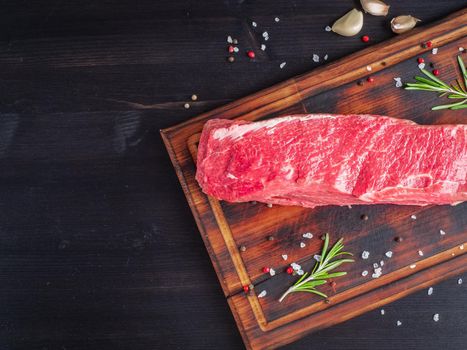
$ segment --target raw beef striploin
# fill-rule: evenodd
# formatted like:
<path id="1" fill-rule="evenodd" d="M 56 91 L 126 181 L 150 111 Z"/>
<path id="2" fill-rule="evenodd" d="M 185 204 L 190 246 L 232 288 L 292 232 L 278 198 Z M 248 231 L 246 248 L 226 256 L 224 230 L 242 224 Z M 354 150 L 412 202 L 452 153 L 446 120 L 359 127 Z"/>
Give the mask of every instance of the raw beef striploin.
<path id="1" fill-rule="evenodd" d="M 340 205 L 386 203 L 407 205 L 456 204 L 467 200 L 467 125 L 420 125 L 408 120 L 369 115 L 339 115 L 318 114 L 289 116 L 256 122 L 215 119 L 207 122 L 201 136 L 198 151 L 196 178 L 205 193 L 222 200 L 233 202 L 258 201 L 275 204 L 311 207 L 326 205 Z"/>

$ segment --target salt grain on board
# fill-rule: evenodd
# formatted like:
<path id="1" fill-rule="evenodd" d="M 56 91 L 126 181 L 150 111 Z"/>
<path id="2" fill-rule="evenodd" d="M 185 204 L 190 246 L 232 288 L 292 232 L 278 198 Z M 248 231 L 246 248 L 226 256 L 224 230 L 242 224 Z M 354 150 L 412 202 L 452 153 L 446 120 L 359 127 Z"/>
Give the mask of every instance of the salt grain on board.
<path id="1" fill-rule="evenodd" d="M 333 29 L 329 26 L 326 26 L 325 29 L 326 32 L 329 32 Z"/>
<path id="2" fill-rule="evenodd" d="M 281 20 L 277 17 L 274 18 L 276 19 L 274 19 L 276 23 L 280 21 Z"/>
<path id="3" fill-rule="evenodd" d="M 321 255 L 314 255 L 314 257 L 313 257 L 316 261 L 320 262 L 321 260 Z"/>
<path id="4" fill-rule="evenodd" d="M 392 79 L 396 80 L 395 81 L 395 86 L 399 88 L 400 87 L 402 87 L 403 83 L 402 85 L 401 78 L 399 77 L 397 77 Z"/>
<path id="5" fill-rule="evenodd" d="M 365 270 L 360 274 L 364 277 L 366 277 L 368 275 L 368 271 L 366 270 Z"/>
<path id="6" fill-rule="evenodd" d="M 286 62 L 282 62 L 279 67 L 282 69 L 283 69 L 286 64 Z"/>
<path id="7" fill-rule="evenodd" d="M 411 219 L 416 220 L 417 219 L 416 215 L 411 215 Z"/>
<path id="8" fill-rule="evenodd" d="M 276 272 L 274 272 L 276 271 L 272 268 L 271 267 L 269 272 L 271 276 L 274 276 Z"/>
<path id="9" fill-rule="evenodd" d="M 327 53 L 324 57 L 325 62 L 328 58 L 328 54 Z"/>
<path id="10" fill-rule="evenodd" d="M 402 323 L 399 319 L 396 323 L 397 326 L 401 326 L 402 324 Z"/>
<path id="11" fill-rule="evenodd" d="M 419 250 L 418 252 L 419 256 L 424 256 L 424 255 L 423 251 Z"/>
<path id="12" fill-rule="evenodd" d="M 384 254 L 389 258 L 391 258 L 393 254 L 393 252 L 391 251 L 389 251 Z"/>
<path id="13" fill-rule="evenodd" d="M 444 230 L 440 229 L 439 233 L 440 231 L 440 235 L 445 235 L 446 233 Z"/>
<path id="14" fill-rule="evenodd" d="M 427 292 L 428 295 L 432 295 L 433 293 L 433 287 L 430 287 Z"/>
<path id="15" fill-rule="evenodd" d="M 425 63 L 422 63 L 418 64 L 419 69 L 424 69 L 425 67 Z"/>
<path id="16" fill-rule="evenodd" d="M 253 21 L 252 24 L 253 27 L 257 27 L 257 23 Z"/>
<path id="17" fill-rule="evenodd" d="M 297 271 L 297 274 L 301 276 L 302 275 L 304 274 L 304 271 L 300 269 L 300 270 Z"/>
<path id="18" fill-rule="evenodd" d="M 313 58 L 312 58 L 314 62 L 319 62 L 319 56 L 317 54 L 313 54 Z"/>
<path id="19" fill-rule="evenodd" d="M 372 71 L 372 67 L 369 65 L 366 67 L 367 71 Z"/>
<path id="20" fill-rule="evenodd" d="M 361 256 L 363 260 L 364 259 L 368 259 L 370 254 L 368 251 L 363 251 Z"/>
<path id="21" fill-rule="evenodd" d="M 373 263 L 373 268 L 375 269 L 379 267 L 379 264 L 377 263 Z"/>
<path id="22" fill-rule="evenodd" d="M 282 257 L 284 261 L 288 259 L 288 255 L 287 254 L 283 254 Z"/>
<path id="23" fill-rule="evenodd" d="M 263 290 L 258 296 L 258 298 L 262 298 L 266 296 L 267 294 L 266 290 Z"/>
<path id="24" fill-rule="evenodd" d="M 458 48 L 459 52 L 463 52 L 466 50 L 462 47 L 460 47 Z"/>
<path id="25" fill-rule="evenodd" d="M 272 208 L 273 205 L 270 203 L 268 203 L 267 206 L 268 208 Z"/>
<path id="26" fill-rule="evenodd" d="M 266 47 L 266 45 L 265 44 L 261 44 L 261 50 L 264 51 L 265 51 Z"/>
<path id="27" fill-rule="evenodd" d="M 438 53 L 438 48 L 433 48 L 432 50 L 432 54 L 435 55 Z"/>
<path id="28" fill-rule="evenodd" d="M 385 310 L 383 309 L 380 310 L 381 315 L 385 315 Z"/>
<path id="29" fill-rule="evenodd" d="M 416 264 L 414 264 L 410 265 L 411 270 L 412 269 L 415 269 L 416 268 Z"/>
<path id="30" fill-rule="evenodd" d="M 433 321 L 438 322 L 439 320 L 439 314 L 434 314 L 433 317 Z"/>
<path id="31" fill-rule="evenodd" d="M 306 245 L 304 242 L 300 242 L 300 248 L 304 248 Z"/>
<path id="32" fill-rule="evenodd" d="M 309 239 L 313 238 L 313 234 L 309 232 L 308 232 L 304 234 L 303 233 L 302 237 L 308 239 Z"/>
<path id="33" fill-rule="evenodd" d="M 296 271 L 300 270 L 301 268 L 302 267 L 298 264 L 294 262 L 289 265 Z"/>
<path id="34" fill-rule="evenodd" d="M 384 266 L 384 262 L 382 259 L 380 262 L 380 266 Z"/>
<path id="35" fill-rule="evenodd" d="M 264 38 L 269 37 L 269 35 L 267 31 L 266 31 L 262 33 L 262 35 Z"/>
<path id="36" fill-rule="evenodd" d="M 463 244 L 459 246 L 460 250 L 464 250 L 464 244 Z"/>
<path id="37" fill-rule="evenodd" d="M 233 43 L 233 40 L 231 36 L 228 36 L 227 39 L 228 44 L 229 43 Z"/>
<path id="38" fill-rule="evenodd" d="M 461 278 L 460 277 L 457 281 L 457 284 L 460 285 L 463 283 L 463 279 Z"/>

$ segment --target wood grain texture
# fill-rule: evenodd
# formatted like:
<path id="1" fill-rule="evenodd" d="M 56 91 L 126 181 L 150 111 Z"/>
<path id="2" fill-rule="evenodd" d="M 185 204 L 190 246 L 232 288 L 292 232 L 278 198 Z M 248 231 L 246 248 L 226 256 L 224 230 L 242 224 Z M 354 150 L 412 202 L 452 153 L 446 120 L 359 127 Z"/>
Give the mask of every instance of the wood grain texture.
<path id="1" fill-rule="evenodd" d="M 341 207 L 329 207 L 310 209 L 277 206 L 269 209 L 263 204 L 233 204 L 219 201 L 203 194 L 195 179 L 196 146 L 202 126 L 209 118 L 222 118 L 248 120 L 260 120 L 289 113 L 305 113 L 328 107 L 329 97 L 324 104 L 316 104 L 315 96 L 328 95 L 340 98 L 332 109 L 336 113 L 379 113 L 415 120 L 422 123 L 465 123 L 465 111 L 443 111 L 437 114 L 427 111 L 427 100 L 421 100 L 419 96 L 394 87 L 393 77 L 402 75 L 405 81 L 417 71 L 416 56 L 429 56 L 430 61 L 442 70 L 449 81 L 455 79 L 458 48 L 467 45 L 467 10 L 461 10 L 436 24 L 375 46 L 217 109 L 161 132 L 175 168 L 247 348 L 256 349 L 270 349 L 290 342 L 309 332 L 344 321 L 396 299 L 441 279 L 467 270 L 464 246 L 467 246 L 467 205 L 437 207 L 383 206 L 360 206 L 356 209 Z M 358 253 L 371 248 L 373 263 L 385 262 L 384 277 L 371 279 L 372 264 L 361 259 L 351 266 L 345 279 L 334 288 L 327 285 L 320 288 L 327 294 L 329 303 L 324 303 L 321 297 L 298 292 L 279 304 L 278 299 L 293 281 L 284 271 L 291 262 L 298 262 L 308 270 L 313 267 L 313 254 L 319 254 L 322 243 L 319 238 L 325 231 L 345 237 L 347 250 Z M 372 211 L 374 207 L 380 213 L 372 213 L 372 226 L 367 222 L 351 225 L 355 218 L 355 211 Z M 372 74 L 378 81 L 377 87 L 359 85 L 355 82 Z M 421 45 L 428 38 L 440 52 L 435 55 Z M 274 277 L 261 272 L 263 266 L 273 267 L 277 272 Z M 241 286 L 254 284 L 255 292 L 245 295 Z M 302 238 L 304 232 L 314 232 L 315 238 L 309 241 Z M 395 237 L 404 237 L 404 244 L 395 242 Z M 384 256 L 387 251 L 394 252 L 394 258 Z M 449 231 L 448 237 L 440 234 L 440 230 Z M 268 292 L 265 298 L 257 297 L 263 291 Z M 360 275 L 363 270 L 370 271 L 367 277 Z M 267 236 L 275 236 L 273 241 L 267 240 Z M 287 254 L 289 259 L 283 259 L 282 254 Z M 340 101 L 349 107 L 341 107 Z M 300 248 L 301 242 L 308 245 Z"/>
<path id="2" fill-rule="evenodd" d="M 322 29 L 359 1 L 261 0 L 209 0 L 67 1 L 4 1 L 0 13 L 0 316 L 0 349 L 61 349 L 133 349 L 242 349 L 243 343 L 158 131 L 319 66 L 311 58 L 314 53 L 329 54 L 328 63 L 394 36 L 386 27 L 390 18 L 366 16 L 364 31 L 373 39 L 366 45 L 357 38 L 340 38 Z M 457 285 L 457 276 L 434 286 L 434 295 L 428 296 L 425 289 L 385 306 L 385 317 L 377 310 L 312 334 L 284 347 L 288 349 L 363 350 L 410 350 L 463 349 L 467 341 L 465 332 L 467 284 Z M 390 0 L 392 14 L 410 13 L 421 18 L 423 27 L 465 6 L 465 0 L 421 1 Z M 252 62 L 240 54 L 233 66 L 225 63 L 226 35 L 237 36 L 243 50 L 257 46 L 263 28 L 270 32 L 269 48 Z M 337 107 L 338 97 L 331 93 L 315 96 L 306 107 L 318 111 L 321 105 Z M 199 96 L 187 111 L 183 106 L 194 92 Z M 251 31 L 250 20 L 258 21 L 258 32 Z M 440 323 L 432 322 L 433 313 L 440 313 Z M 352 217 L 351 225 L 359 224 L 358 214 Z M 369 215 L 373 219 L 381 212 L 375 209 Z M 422 94 L 430 104 L 437 99 Z M 288 61 L 285 69 L 278 69 L 282 61 Z M 341 102 L 339 109 L 352 107 Z M 396 320 L 401 320 L 404 326 L 396 327 Z"/>

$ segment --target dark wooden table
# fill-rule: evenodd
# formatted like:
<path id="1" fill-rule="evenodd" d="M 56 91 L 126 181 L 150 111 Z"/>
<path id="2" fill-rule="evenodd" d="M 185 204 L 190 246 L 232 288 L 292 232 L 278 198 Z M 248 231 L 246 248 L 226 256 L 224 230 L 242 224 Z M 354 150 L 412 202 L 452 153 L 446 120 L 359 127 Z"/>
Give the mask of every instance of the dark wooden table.
<path id="1" fill-rule="evenodd" d="M 0 349 L 241 349 L 243 344 L 159 135 L 158 130 L 322 64 L 312 61 L 312 54 L 328 55 L 331 61 L 367 46 L 357 38 L 339 38 L 323 29 L 353 6 L 353 1 L 265 1 L 79 1 L 16 1 L 1 4 L 0 24 Z M 332 328 L 313 334 L 286 348 L 297 349 L 467 349 L 467 276 L 462 276 L 466 282 L 460 286 L 454 278 L 434 287 L 434 295 L 428 296 L 426 290 L 387 306 L 383 317 L 378 310 Z M 387 1 L 392 4 L 391 14 L 413 14 L 428 23 L 465 6 L 465 0 Z M 370 35 L 372 44 L 391 37 L 386 18 L 366 16 L 363 34 Z M 238 38 L 241 50 L 234 65 L 226 62 L 226 35 Z M 265 53 L 259 50 L 261 34 L 266 29 L 270 35 Z M 244 53 L 250 47 L 257 52 L 257 58 L 251 63 Z M 432 322 L 433 313 L 440 313 L 440 322 Z M 250 25 L 252 19 L 259 24 L 255 30 Z M 189 101 L 192 94 L 198 95 L 197 102 Z M 284 69 L 278 69 L 282 61 L 288 62 Z M 192 108 L 183 108 L 188 101 Z"/>

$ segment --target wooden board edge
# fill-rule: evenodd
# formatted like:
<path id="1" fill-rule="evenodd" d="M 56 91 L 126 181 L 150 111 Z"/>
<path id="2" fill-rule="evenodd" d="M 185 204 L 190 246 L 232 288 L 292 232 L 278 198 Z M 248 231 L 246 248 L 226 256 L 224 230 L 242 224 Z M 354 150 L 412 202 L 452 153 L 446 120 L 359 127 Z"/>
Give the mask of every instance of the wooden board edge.
<path id="1" fill-rule="evenodd" d="M 172 163 L 190 208 L 201 236 L 208 252 L 208 254 L 222 288 L 225 298 L 232 294 L 223 272 L 219 262 L 216 258 L 216 254 L 214 254 L 206 229 L 201 219 L 201 216 L 188 188 L 188 185 L 182 170 L 178 163 L 177 156 L 174 150 L 169 137 L 168 136 L 166 130 L 160 130 L 160 133 L 167 150 Z M 206 205 L 210 206 L 207 199 L 206 197 Z M 228 250 L 226 246 L 224 250 Z"/>
<path id="2" fill-rule="evenodd" d="M 228 298 L 237 326 L 249 349 L 258 350 L 274 349 L 280 346 L 286 345 L 303 336 L 348 320 L 385 305 L 448 278 L 459 275 L 467 271 L 467 254 L 461 254 L 441 264 L 431 266 L 417 273 L 412 274 L 400 280 L 368 292 L 357 297 L 328 308 L 341 315 L 339 320 L 331 320 L 325 316 L 325 310 L 305 317 L 270 331 L 263 331 L 257 323 L 253 314 L 249 309 L 248 299 L 241 295 L 236 295 Z"/>

